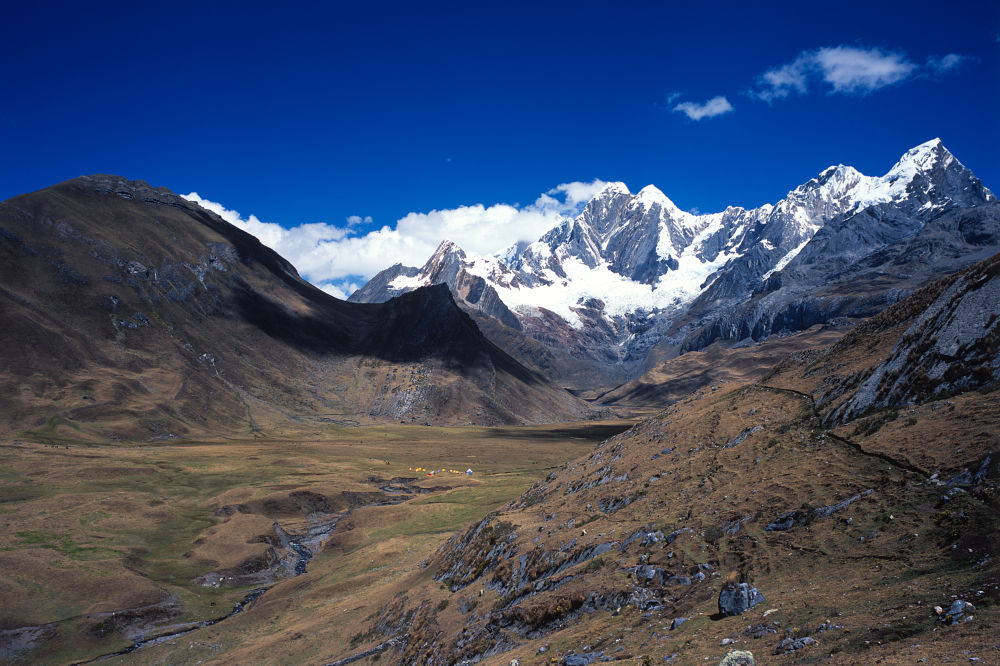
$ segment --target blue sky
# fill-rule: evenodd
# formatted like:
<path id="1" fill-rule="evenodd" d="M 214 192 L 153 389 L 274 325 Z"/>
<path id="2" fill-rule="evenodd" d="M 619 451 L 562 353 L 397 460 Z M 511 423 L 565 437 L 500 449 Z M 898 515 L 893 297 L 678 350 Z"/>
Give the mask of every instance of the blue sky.
<path id="1" fill-rule="evenodd" d="M 115 173 L 199 196 L 276 226 L 258 230 L 279 238 L 278 244 L 314 282 L 335 282 L 342 291 L 383 264 L 421 254 L 434 235 L 474 218 L 482 230 L 496 222 L 500 241 L 526 216 L 529 230 L 572 208 L 587 188 L 564 188 L 558 205 L 537 201 L 540 195 L 564 183 L 622 180 L 634 191 L 653 182 L 682 208 L 713 212 L 731 204 L 751 207 L 774 201 L 830 164 L 849 163 L 868 175 L 881 175 L 910 147 L 937 136 L 991 188 L 1000 186 L 1000 5 L 994 2 L 770 3 L 765 10 L 752 3 L 633 3 L 624 1 L 555 3 L 290 3 L 110 3 L 7 7 L 0 35 L 0 70 L 5 86 L 0 113 L 0 199 L 87 173 Z M 397 233 L 392 243 L 353 243 L 373 230 Z M 317 246 L 342 243 L 341 254 L 316 253 Z"/>

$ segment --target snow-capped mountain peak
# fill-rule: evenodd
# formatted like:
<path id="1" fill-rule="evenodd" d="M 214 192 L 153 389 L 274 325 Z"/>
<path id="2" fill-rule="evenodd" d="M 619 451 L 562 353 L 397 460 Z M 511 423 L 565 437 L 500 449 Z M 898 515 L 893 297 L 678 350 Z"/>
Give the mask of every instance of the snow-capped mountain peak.
<path id="1" fill-rule="evenodd" d="M 916 168 L 920 170 L 930 170 L 939 160 L 945 167 L 950 160 L 954 160 L 953 156 L 943 144 L 940 138 L 934 138 L 910 149 L 904 154 L 890 172 L 890 174 L 906 165 L 912 164 Z"/>
<path id="2" fill-rule="evenodd" d="M 599 198 L 616 195 L 632 195 L 625 182 L 615 181 L 613 182 L 608 182 L 596 196 L 595 198 Z"/>
<path id="3" fill-rule="evenodd" d="M 635 199 L 636 203 L 649 207 L 656 204 L 670 211 L 679 210 L 675 204 L 658 188 L 654 185 L 650 184 L 642 188 L 637 194 Z"/>
<path id="4" fill-rule="evenodd" d="M 936 138 L 909 149 L 883 177 L 864 177 L 852 191 L 852 197 L 859 208 L 884 203 L 909 203 L 924 214 L 953 205 L 967 205 L 971 202 L 997 200 L 991 191 L 985 188 L 972 172 L 959 162 L 943 144 L 940 139 Z"/>
<path id="5" fill-rule="evenodd" d="M 440 260 L 448 255 L 458 253 L 464 258 L 465 256 L 465 252 L 458 244 L 448 238 L 442 240 L 432 256 L 431 261 L 432 262 L 436 259 Z"/>
<path id="6" fill-rule="evenodd" d="M 567 218 L 534 243 L 517 243 L 489 258 L 472 259 L 453 241 L 444 240 L 416 277 L 397 276 L 391 286 L 395 288 L 453 280 L 460 268 L 491 281 L 510 308 L 548 308 L 578 326 L 580 319 L 573 311 L 575 304 L 598 298 L 610 312 L 672 307 L 695 298 L 724 272 L 728 277 L 713 287 L 720 297 L 736 297 L 789 264 L 828 220 L 871 206 L 913 198 L 913 211 L 926 211 L 952 201 L 943 193 L 958 190 L 951 181 L 936 188 L 933 184 L 948 175 L 951 180 L 972 177 L 936 138 L 907 151 L 885 176 L 867 176 L 847 164 L 832 165 L 792 191 L 780 201 L 751 210 L 730 207 L 720 214 L 696 215 L 680 210 L 658 187 L 649 184 L 633 195 L 623 182 L 608 182 L 575 219 Z M 582 277 L 596 271 L 601 279 Z"/>
<path id="7" fill-rule="evenodd" d="M 536 241 L 517 243 L 491 257 L 469 257 L 452 241 L 444 241 L 420 271 L 398 269 L 383 277 L 386 294 L 444 281 L 486 313 L 488 307 L 516 320 L 530 330 L 538 327 L 538 340 L 550 340 L 553 330 L 566 326 L 579 332 L 600 329 L 602 335 L 634 356 L 655 337 L 651 322 L 669 323 L 693 306 L 705 314 L 743 302 L 765 284 L 781 284 L 774 274 L 797 275 L 802 266 L 853 261 L 878 249 L 881 244 L 917 232 L 926 223 L 956 207 L 969 208 L 996 201 L 996 197 L 935 138 L 906 152 L 884 176 L 867 176 L 849 165 L 834 164 L 791 191 L 779 201 L 752 209 L 729 207 L 718 213 L 697 215 L 683 211 L 658 188 L 650 184 L 633 195 L 623 182 L 608 182 L 576 218 L 565 218 Z"/>

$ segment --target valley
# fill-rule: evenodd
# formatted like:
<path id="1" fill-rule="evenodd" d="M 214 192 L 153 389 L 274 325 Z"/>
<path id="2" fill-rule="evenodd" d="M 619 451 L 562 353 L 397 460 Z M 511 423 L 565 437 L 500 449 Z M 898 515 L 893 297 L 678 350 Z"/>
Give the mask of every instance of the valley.
<path id="1" fill-rule="evenodd" d="M 490 257 L 473 257 L 446 240 L 421 270 L 396 264 L 344 301 L 317 289 L 275 251 L 198 203 L 147 183 L 108 175 L 84 176 L 0 203 L 0 391 L 0 661 L 41 663 L 466 664 L 716 663 L 748 649 L 760 663 L 900 663 L 998 659 L 1000 521 L 1000 230 L 996 197 L 937 140 L 914 147 L 882 178 L 832 166 L 775 205 L 703 216 L 681 212 L 658 190 L 613 183 L 537 241 Z M 532 301 L 557 292 L 568 302 Z"/>
<path id="2" fill-rule="evenodd" d="M 195 624 L 227 615 L 250 591 L 268 587 L 248 608 L 280 607 L 292 602 L 297 610 L 272 628 L 275 640 L 285 631 L 317 621 L 315 602 L 325 607 L 351 590 L 382 585 L 413 570 L 453 532 L 513 498 L 569 458 L 589 451 L 596 442 L 629 426 L 619 422 L 596 422 L 552 428 L 435 428 L 412 426 L 334 427 L 302 437 L 102 445 L 70 439 L 5 441 L 0 453 L 3 472 L 0 559 L 3 563 L 0 660 L 23 658 L 54 664 L 81 661 L 130 647 L 134 641 L 192 628 Z M 240 635 L 256 625 L 257 610 L 178 638 L 176 644 L 202 641 L 206 631 Z M 299 644 L 312 646 L 305 654 L 325 654 L 323 642 L 337 636 L 345 617 Z M 312 527 L 314 537 L 301 540 L 309 555 L 305 562 L 280 536 L 308 534 Z M 147 663 L 149 646 L 134 654 L 139 663 Z M 430 476 L 416 468 L 458 470 Z M 328 534 L 314 528 L 333 524 Z M 226 652 L 238 646 L 228 641 Z"/>
<path id="3" fill-rule="evenodd" d="M 3 16 L 0 188 L 0 666 L 1000 666 L 1000 79 L 1000 2 L 599 2 L 10 3 Z"/>

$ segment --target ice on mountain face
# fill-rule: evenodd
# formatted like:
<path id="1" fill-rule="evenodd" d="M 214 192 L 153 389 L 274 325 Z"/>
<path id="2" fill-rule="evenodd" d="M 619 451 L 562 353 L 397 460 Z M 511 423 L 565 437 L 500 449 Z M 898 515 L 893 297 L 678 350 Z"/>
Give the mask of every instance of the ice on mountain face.
<path id="1" fill-rule="evenodd" d="M 590 266 L 574 256 L 559 255 L 562 276 L 549 269 L 542 269 L 539 282 L 533 287 L 514 287 L 493 282 L 499 296 L 512 310 L 526 313 L 542 307 L 559 315 L 575 328 L 583 327 L 583 322 L 575 310 L 583 303 L 591 299 L 598 299 L 605 303 L 605 315 L 612 317 L 626 316 L 637 311 L 652 311 L 676 308 L 688 303 L 699 295 L 706 280 L 729 261 L 740 255 L 733 252 L 719 252 L 712 261 L 702 260 L 697 254 L 702 244 L 692 243 L 676 257 L 677 269 L 666 273 L 653 285 L 636 282 L 611 270 L 609 263 L 605 261 L 595 266 Z M 467 271 L 487 278 L 491 274 L 495 275 L 495 264 L 477 262 Z M 547 245 L 541 245 L 546 250 L 552 251 Z M 705 235 L 712 230 L 706 227 Z"/>
<path id="2" fill-rule="evenodd" d="M 811 236 L 786 254 L 776 263 L 774 267 L 763 274 L 761 280 L 762 282 L 767 280 L 772 275 L 784 269 L 805 247 L 811 239 Z"/>
<path id="3" fill-rule="evenodd" d="M 681 211 L 665 194 L 654 185 L 650 184 L 640 190 L 634 200 L 636 205 L 648 208 L 655 204 L 661 206 L 663 209 L 672 213 Z"/>
<path id="4" fill-rule="evenodd" d="M 527 241 L 519 241 L 494 254 L 494 257 L 508 266 L 513 266 L 518 258 L 531 243 Z"/>
<path id="5" fill-rule="evenodd" d="M 426 276 L 419 272 L 416 276 L 409 277 L 402 274 L 387 284 L 391 289 L 403 291 L 411 291 L 424 286 L 428 286 L 430 282 Z"/>

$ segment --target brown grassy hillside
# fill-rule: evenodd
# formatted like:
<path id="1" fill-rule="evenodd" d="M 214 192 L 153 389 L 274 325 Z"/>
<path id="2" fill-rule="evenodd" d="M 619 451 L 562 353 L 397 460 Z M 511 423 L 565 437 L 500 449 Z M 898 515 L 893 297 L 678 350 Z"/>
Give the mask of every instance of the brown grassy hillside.
<path id="1" fill-rule="evenodd" d="M 987 364 L 941 393 L 932 382 L 925 392 L 839 420 L 832 416 L 884 364 L 938 348 L 968 304 L 984 302 L 995 311 L 999 302 L 981 299 L 996 282 L 996 258 L 919 292 L 829 348 L 797 352 L 764 378 L 750 385 L 729 384 L 703 389 L 616 437 L 532 487 L 523 497 L 452 538 L 399 598 L 368 625 L 372 642 L 406 636 L 391 652 L 398 663 L 505 663 L 516 656 L 522 664 L 608 659 L 652 663 L 675 659 L 678 663 L 717 662 L 732 648 L 749 649 L 765 663 L 912 663 L 920 659 L 995 661 L 1000 595 L 998 496 L 1000 489 L 1000 398 L 996 391 L 995 312 L 978 317 L 979 329 L 964 327 L 954 364 Z M 722 591 L 744 581 L 766 600 L 738 616 L 722 616 L 717 603 Z M 957 599 L 976 605 L 956 627 L 941 622 L 935 606 L 947 609 Z M 904 364 L 885 381 L 895 382 L 920 369 Z"/>
<path id="2" fill-rule="evenodd" d="M 490 424 L 561 421 L 588 415 L 588 407 L 490 344 L 442 287 L 427 289 L 378 305 L 346 303 L 331 297 L 301 279 L 290 264 L 249 235 L 167 190 L 110 175 L 80 178 L 0 203 L 0 361 L 6 369 L 0 381 L 6 404 L 0 412 L 0 428 L 79 438 L 149 440 L 213 433 L 253 434 L 277 425 L 387 421 Z"/>

